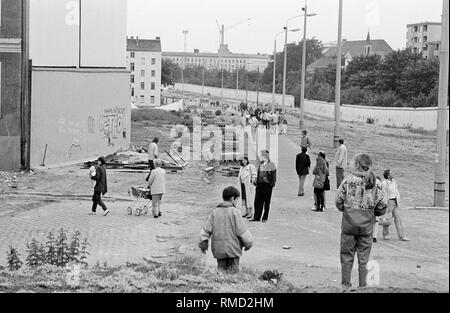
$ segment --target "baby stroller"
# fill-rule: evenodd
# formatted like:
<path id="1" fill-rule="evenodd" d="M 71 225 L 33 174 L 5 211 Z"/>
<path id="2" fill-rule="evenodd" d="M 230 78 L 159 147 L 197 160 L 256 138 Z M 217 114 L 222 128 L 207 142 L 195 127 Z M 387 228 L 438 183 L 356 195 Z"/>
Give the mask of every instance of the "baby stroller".
<path id="1" fill-rule="evenodd" d="M 134 210 L 134 214 L 135 216 L 139 216 L 143 214 L 145 215 L 148 214 L 148 209 L 150 205 L 151 201 L 151 197 L 150 190 L 148 187 L 141 187 L 143 186 L 135 187 L 133 186 L 129 188 L 128 193 L 131 198 L 135 200 L 134 205 L 127 208 L 127 211 L 128 215 L 133 215 L 133 208 Z"/>

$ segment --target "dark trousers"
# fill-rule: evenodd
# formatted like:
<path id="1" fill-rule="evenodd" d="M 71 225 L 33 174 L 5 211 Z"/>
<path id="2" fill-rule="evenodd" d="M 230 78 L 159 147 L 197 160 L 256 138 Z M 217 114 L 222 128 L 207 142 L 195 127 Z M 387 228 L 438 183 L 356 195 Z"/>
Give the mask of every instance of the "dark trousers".
<path id="1" fill-rule="evenodd" d="M 359 236 L 349 235 L 342 233 L 341 236 L 341 248 L 340 255 L 342 271 L 342 284 L 346 286 L 351 287 L 351 274 L 353 266 L 355 254 L 356 252 L 358 256 L 359 287 L 367 287 L 367 264 L 369 260 L 370 255 L 373 241 L 372 234 L 365 236 Z"/>
<path id="2" fill-rule="evenodd" d="M 336 167 L 336 178 L 337 184 L 337 188 L 338 190 L 343 181 L 345 177 L 344 170 L 345 169 L 341 168 Z"/>
<path id="3" fill-rule="evenodd" d="M 95 191 L 92 200 L 93 203 L 92 208 L 92 212 L 96 213 L 97 205 L 100 205 L 104 211 L 107 211 L 107 207 L 106 206 L 103 202 L 101 198 L 101 193 Z"/>
<path id="4" fill-rule="evenodd" d="M 263 220 L 263 221 L 267 221 L 269 216 L 270 205 L 272 194 L 273 188 L 271 185 L 267 184 L 258 184 L 256 188 L 254 207 L 255 211 L 254 219 L 259 221 L 260 219 L 261 221 L 261 215 Z M 264 214 L 262 217 L 263 210 L 264 208 Z"/>
<path id="5" fill-rule="evenodd" d="M 241 260 L 237 257 L 238 258 L 231 258 L 221 259 L 217 259 L 218 267 L 219 270 L 228 272 L 232 273 L 236 273 L 239 272 L 239 260 Z"/>
<path id="6" fill-rule="evenodd" d="M 323 211 L 325 204 L 324 189 L 322 189 L 314 188 L 314 192 L 316 196 L 316 209 L 320 211 Z"/>

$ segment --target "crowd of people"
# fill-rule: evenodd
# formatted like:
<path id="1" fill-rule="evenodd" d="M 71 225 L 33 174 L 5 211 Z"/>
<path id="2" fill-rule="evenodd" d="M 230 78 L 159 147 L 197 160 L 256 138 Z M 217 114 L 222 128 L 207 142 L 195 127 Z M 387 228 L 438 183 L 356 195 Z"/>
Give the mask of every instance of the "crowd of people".
<path id="1" fill-rule="evenodd" d="M 373 172 L 373 162 L 371 156 L 364 154 L 357 155 L 354 159 L 352 172 L 346 176 L 345 169 L 349 167 L 347 147 L 341 138 L 335 157 L 337 191 L 335 201 L 336 208 L 343 213 L 341 226 L 340 253 L 342 280 L 342 286 L 346 289 L 351 288 L 351 273 L 355 256 L 358 255 L 359 286 L 363 288 L 367 286 L 367 267 L 373 243 L 377 242 L 378 232 L 381 225 L 384 240 L 390 240 L 389 226 L 395 224 L 399 239 L 403 241 L 410 241 L 405 233 L 399 212 L 400 195 L 397 183 L 391 170 L 386 170 L 383 174 L 384 180 Z M 244 219 L 246 218 L 251 222 L 268 222 L 272 196 L 277 180 L 277 166 L 271 161 L 269 151 L 263 150 L 258 155 L 259 166 L 254 166 L 246 156 L 242 159 L 238 179 L 239 190 L 234 187 L 228 187 L 223 192 L 223 202 L 211 212 L 201 231 L 199 247 L 204 254 L 208 250 L 210 238 L 212 252 L 217 261 L 219 270 L 231 272 L 239 272 L 239 262 L 243 250 L 248 251 L 253 245 L 253 238 Z M 303 131 L 300 141 L 301 153 L 296 156 L 296 169 L 299 179 L 298 197 L 305 197 L 305 185 L 308 175 L 313 174 L 314 212 L 323 212 L 326 208 L 326 199 L 325 192 L 331 190 L 330 174 L 330 165 L 324 152 L 317 153 L 314 168 L 310 158 L 313 154 L 312 143 L 307 131 Z M 154 138 L 148 149 L 150 173 L 147 178 L 149 193 L 149 197 L 152 201 L 152 213 L 154 218 L 161 217 L 161 200 L 166 191 L 165 170 L 161 168 L 162 162 L 159 157 L 158 138 Z M 107 194 L 107 182 L 104 157 L 99 157 L 97 167 L 90 168 L 90 177 L 93 182 L 93 203 L 90 215 L 95 215 L 97 206 L 102 206 L 105 216 L 110 213 L 100 196 Z M 270 116 L 275 113 L 258 107 L 255 111 L 247 108 L 243 111 L 243 116 L 249 119 L 249 124 L 254 119 L 258 120 L 258 126 L 270 127 Z M 239 207 L 241 202 L 242 212 Z"/>
<path id="2" fill-rule="evenodd" d="M 241 103 L 239 110 L 243 119 L 243 125 L 252 127 L 252 130 L 255 131 L 259 126 L 269 131 L 273 134 L 287 135 L 288 127 L 288 123 L 286 117 L 280 112 L 274 109 L 271 105 L 267 104 L 265 106 L 259 105 L 255 107 L 251 106 Z"/>

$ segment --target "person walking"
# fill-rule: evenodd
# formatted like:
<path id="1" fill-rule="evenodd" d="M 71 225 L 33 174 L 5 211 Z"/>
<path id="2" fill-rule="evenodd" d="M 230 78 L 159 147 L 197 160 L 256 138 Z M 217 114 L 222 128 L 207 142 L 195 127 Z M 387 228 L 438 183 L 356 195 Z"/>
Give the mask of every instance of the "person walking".
<path id="1" fill-rule="evenodd" d="M 276 184 L 277 174 L 277 170 L 276 166 L 270 159 L 269 151 L 263 149 L 260 156 L 261 163 L 259 167 L 256 182 L 256 188 L 255 201 L 254 205 L 255 213 L 253 218 L 250 222 L 257 222 L 261 221 L 262 216 L 262 222 L 266 223 L 268 220 L 273 189 Z M 264 208 L 264 214 L 262 213 Z"/>
<path id="2" fill-rule="evenodd" d="M 253 218 L 254 212 L 255 188 L 255 184 L 257 177 L 257 172 L 255 166 L 249 162 L 249 158 L 245 156 L 241 161 L 241 166 L 240 171 L 238 177 L 239 183 L 241 190 L 242 205 L 245 209 L 244 218 L 249 218 L 249 219 Z"/>
<path id="3" fill-rule="evenodd" d="M 304 187 L 306 180 L 306 179 L 310 172 L 311 162 L 309 155 L 307 153 L 307 148 L 302 147 L 304 148 L 301 148 L 302 152 L 296 156 L 296 168 L 297 174 L 299 177 L 299 187 L 298 196 L 302 198 L 305 194 Z"/>
<path id="4" fill-rule="evenodd" d="M 372 245 L 372 237 L 373 227 L 376 217 L 384 215 L 387 209 L 382 188 L 381 183 L 371 169 L 372 165 L 372 160 L 370 156 L 366 154 L 362 154 L 355 157 L 355 170 L 353 174 L 344 179 L 337 192 L 336 201 L 336 206 L 339 211 L 343 213 L 341 228 L 341 237 L 340 256 L 342 271 L 342 287 L 345 291 L 351 288 L 351 274 L 356 253 L 358 257 L 359 287 L 363 288 L 367 287 L 367 266 L 370 256 Z"/>
<path id="5" fill-rule="evenodd" d="M 151 171 L 155 169 L 154 160 L 159 158 L 159 147 L 158 149 L 159 138 L 157 137 L 155 137 L 152 142 L 153 143 L 150 143 L 148 151 L 149 162 L 149 166 L 150 170 Z"/>
<path id="6" fill-rule="evenodd" d="M 242 255 L 242 250 L 249 251 L 253 245 L 253 237 L 243 219 L 240 211 L 236 208 L 240 195 L 239 191 L 233 187 L 229 187 L 223 190 L 222 197 L 224 202 L 215 209 L 208 218 L 200 232 L 200 240 L 199 247 L 205 255 L 209 245 L 209 240 L 211 237 L 211 248 L 214 258 L 217 259 L 218 270 L 231 273 L 235 273 L 239 272 L 239 262 Z"/>
<path id="7" fill-rule="evenodd" d="M 391 170 L 386 170 L 383 175 L 385 180 L 382 183 L 382 189 L 386 196 L 386 203 L 388 210 L 388 214 L 392 215 L 399 239 L 406 242 L 411 240 L 406 236 L 400 215 L 399 209 L 400 195 L 398 190 L 398 186 L 396 181 Z M 385 223 L 383 226 L 383 240 L 390 240 L 389 227 L 391 223 Z M 374 230 L 378 233 L 378 227 Z"/>
<path id="8" fill-rule="evenodd" d="M 308 136 L 308 132 L 305 130 L 303 130 L 302 133 L 302 135 L 300 147 L 302 148 L 306 148 L 307 150 L 311 149 L 311 141 L 309 137 Z"/>
<path id="9" fill-rule="evenodd" d="M 319 154 L 316 161 L 316 165 L 313 171 L 314 176 L 315 175 L 313 183 L 315 199 L 316 199 L 315 208 L 314 212 L 323 212 L 325 203 L 324 198 L 324 193 L 326 178 L 327 175 L 329 175 L 329 169 L 324 158 Z"/>
<path id="10" fill-rule="evenodd" d="M 152 213 L 154 218 L 158 218 L 162 216 L 160 207 L 162 198 L 166 191 L 166 187 L 165 170 L 161 168 L 162 162 L 159 158 L 154 160 L 155 169 L 151 171 L 150 177 L 148 183 L 150 189 L 150 193 L 152 197 Z M 143 213 L 148 214 L 148 211 Z"/>
<path id="11" fill-rule="evenodd" d="M 92 200 L 93 204 L 92 205 L 92 210 L 88 215 L 96 215 L 96 210 L 98 205 L 100 205 L 104 211 L 103 215 L 106 216 L 110 213 L 103 201 L 102 202 L 101 196 L 106 194 L 108 192 L 107 187 L 107 179 L 106 170 L 104 166 L 106 162 L 104 157 L 99 157 L 97 163 L 98 165 L 95 170 L 95 176 L 91 176 L 91 179 L 97 181 L 94 188 L 94 192 Z"/>
<path id="12" fill-rule="evenodd" d="M 339 188 L 345 176 L 344 170 L 348 163 L 348 156 L 347 149 L 344 143 L 344 139 L 340 139 L 338 144 L 339 146 L 335 156 L 336 172 L 337 189 L 338 188 Z"/>

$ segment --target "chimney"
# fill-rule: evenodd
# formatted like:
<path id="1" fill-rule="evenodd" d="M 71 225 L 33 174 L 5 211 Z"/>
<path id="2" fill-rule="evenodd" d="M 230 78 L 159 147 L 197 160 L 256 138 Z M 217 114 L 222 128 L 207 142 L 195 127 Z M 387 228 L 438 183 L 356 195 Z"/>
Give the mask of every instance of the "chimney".
<path id="1" fill-rule="evenodd" d="M 199 53 L 199 49 L 194 49 L 194 53 Z"/>
<path id="2" fill-rule="evenodd" d="M 136 45 L 139 46 L 139 38 L 140 37 L 136 36 Z"/>
<path id="3" fill-rule="evenodd" d="M 132 39 L 134 39 L 134 36 L 129 37 Z"/>
<path id="4" fill-rule="evenodd" d="M 160 40 L 160 37 L 156 37 L 156 40 Z"/>

